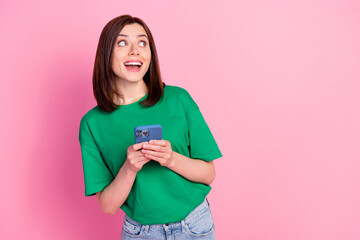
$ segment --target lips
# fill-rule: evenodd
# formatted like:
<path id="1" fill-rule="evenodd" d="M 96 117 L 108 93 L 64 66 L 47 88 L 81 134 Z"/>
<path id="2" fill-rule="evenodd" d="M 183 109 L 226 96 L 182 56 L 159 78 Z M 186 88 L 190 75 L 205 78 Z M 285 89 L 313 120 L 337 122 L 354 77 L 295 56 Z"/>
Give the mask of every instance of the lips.
<path id="1" fill-rule="evenodd" d="M 134 68 L 132 68 L 129 66 L 125 66 L 126 69 L 132 72 L 139 72 L 142 66 Z"/>
<path id="2" fill-rule="evenodd" d="M 143 64 L 142 61 L 138 60 L 129 60 L 125 62 L 124 61 L 124 65 L 127 70 L 133 72 L 139 72 Z M 125 65 L 125 63 L 139 63 L 142 65 L 136 64 L 135 64 L 129 65 L 131 64 Z"/>

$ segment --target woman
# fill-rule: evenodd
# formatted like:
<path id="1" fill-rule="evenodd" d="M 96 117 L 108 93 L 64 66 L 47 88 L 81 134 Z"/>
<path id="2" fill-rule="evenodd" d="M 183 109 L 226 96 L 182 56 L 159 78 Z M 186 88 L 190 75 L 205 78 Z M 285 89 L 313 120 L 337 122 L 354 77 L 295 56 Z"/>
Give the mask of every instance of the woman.
<path id="1" fill-rule="evenodd" d="M 125 213 L 121 235 L 122 239 L 210 239 L 215 239 L 214 223 L 206 196 L 215 177 L 215 169 L 213 161 L 222 155 L 197 105 L 187 91 L 181 87 L 166 85 L 161 80 L 157 54 L 153 38 L 148 26 L 140 19 L 126 14 L 113 19 L 104 28 L 101 34 L 96 54 L 93 76 L 93 89 L 97 105 L 86 113 L 81 119 L 79 137 L 82 155 L 86 196 L 96 195 L 101 208 L 106 213 L 114 215 L 120 207 Z M 134 144 L 134 126 L 160 124 L 162 128 L 162 140 L 155 140 Z"/>

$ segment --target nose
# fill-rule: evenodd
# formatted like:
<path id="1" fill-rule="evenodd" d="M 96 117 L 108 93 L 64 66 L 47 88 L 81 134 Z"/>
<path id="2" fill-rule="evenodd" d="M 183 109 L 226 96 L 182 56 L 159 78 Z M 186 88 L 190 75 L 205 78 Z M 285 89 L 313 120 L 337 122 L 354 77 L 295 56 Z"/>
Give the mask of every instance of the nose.
<path id="1" fill-rule="evenodd" d="M 132 44 L 130 50 L 130 55 L 138 55 L 139 54 L 136 44 Z"/>

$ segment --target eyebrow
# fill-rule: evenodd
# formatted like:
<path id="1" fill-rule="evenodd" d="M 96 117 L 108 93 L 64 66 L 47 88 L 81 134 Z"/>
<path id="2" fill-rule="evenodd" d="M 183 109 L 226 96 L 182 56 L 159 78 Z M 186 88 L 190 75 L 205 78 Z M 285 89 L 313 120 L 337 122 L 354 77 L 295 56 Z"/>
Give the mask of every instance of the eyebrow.
<path id="1" fill-rule="evenodd" d="M 141 34 L 136 36 L 139 38 L 140 37 L 146 37 L 147 39 L 147 36 L 145 34 Z M 117 35 L 120 36 L 128 37 L 128 35 L 122 34 Z"/>

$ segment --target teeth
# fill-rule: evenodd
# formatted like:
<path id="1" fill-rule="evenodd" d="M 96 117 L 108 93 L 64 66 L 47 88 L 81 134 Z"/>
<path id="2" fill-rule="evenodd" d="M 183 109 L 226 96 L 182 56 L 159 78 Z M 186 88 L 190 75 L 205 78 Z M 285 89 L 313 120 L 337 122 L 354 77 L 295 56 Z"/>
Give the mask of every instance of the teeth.
<path id="1" fill-rule="evenodd" d="M 137 65 L 141 66 L 143 64 L 139 62 L 126 62 L 128 63 L 124 63 L 124 65 Z"/>

